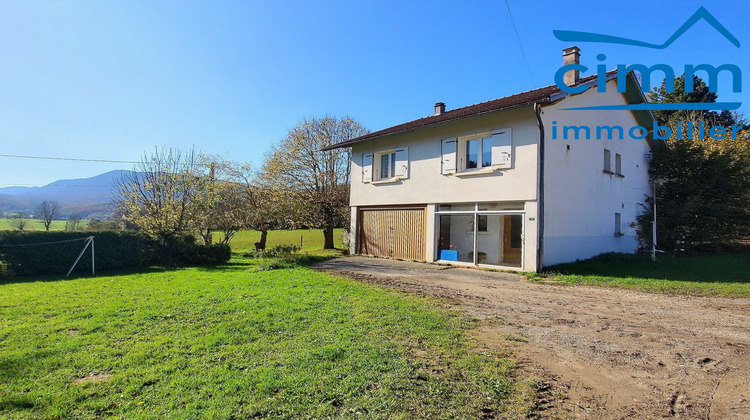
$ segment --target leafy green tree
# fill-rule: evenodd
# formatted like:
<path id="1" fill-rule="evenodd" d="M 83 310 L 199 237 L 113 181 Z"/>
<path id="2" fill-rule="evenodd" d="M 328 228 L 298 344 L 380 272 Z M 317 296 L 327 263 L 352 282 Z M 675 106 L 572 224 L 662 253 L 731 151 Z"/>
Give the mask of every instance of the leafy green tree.
<path id="1" fill-rule="evenodd" d="M 321 151 L 327 146 L 364 135 L 368 132 L 361 124 L 349 118 L 322 117 L 303 120 L 287 134 L 286 138 L 274 147 L 264 163 L 261 178 L 264 187 L 273 194 L 285 197 L 294 197 L 290 211 L 300 224 L 324 229 L 324 249 L 334 249 L 334 228 L 345 225 L 349 219 L 350 150 L 345 148 L 328 151 Z"/>
<path id="2" fill-rule="evenodd" d="M 745 124 L 742 116 L 725 110 L 719 113 L 712 111 L 678 111 L 668 110 L 654 112 L 659 124 L 672 128 L 672 136 L 666 140 L 668 147 L 654 150 L 650 166 L 650 177 L 656 186 L 658 247 L 667 250 L 702 249 L 715 248 L 750 235 L 750 138 L 746 130 L 741 131 L 737 139 L 733 139 L 728 135 L 721 139 L 700 139 L 697 132 L 691 138 L 684 133 L 682 139 L 677 138 L 676 131 L 678 121 L 685 130 L 691 120 L 696 130 L 700 122 L 705 122 L 705 133 L 713 126 L 723 126 L 730 134 L 732 126 Z M 694 76 L 694 92 L 685 92 L 684 75 L 675 79 L 675 92 L 666 92 L 665 84 L 649 93 L 650 101 L 656 103 L 671 102 L 716 102 L 718 95 L 710 91 L 702 79 Z M 653 196 L 646 199 L 645 212 L 639 219 L 642 242 L 651 243 Z"/>
<path id="3" fill-rule="evenodd" d="M 685 92 L 685 74 L 675 78 L 675 87 L 673 92 L 667 92 L 665 80 L 659 88 L 654 88 L 649 94 L 649 101 L 653 103 L 715 103 L 718 98 L 718 94 L 714 92 L 710 92 L 707 84 L 698 76 L 693 75 L 693 92 Z M 662 124 L 670 124 L 679 121 L 703 121 L 714 126 L 731 126 L 737 122 L 737 116 L 728 110 L 722 110 L 720 113 L 715 111 L 687 110 L 658 110 L 653 112 L 657 120 Z"/>
<path id="4" fill-rule="evenodd" d="M 668 149 L 654 153 L 649 171 L 656 182 L 658 248 L 671 251 L 693 249 L 713 249 L 750 235 L 750 164 L 730 154 L 717 151 L 706 151 L 702 145 L 683 141 L 673 143 Z M 652 233 L 653 202 L 650 196 L 647 200 L 646 211 L 639 220 L 644 238 L 650 238 Z"/>

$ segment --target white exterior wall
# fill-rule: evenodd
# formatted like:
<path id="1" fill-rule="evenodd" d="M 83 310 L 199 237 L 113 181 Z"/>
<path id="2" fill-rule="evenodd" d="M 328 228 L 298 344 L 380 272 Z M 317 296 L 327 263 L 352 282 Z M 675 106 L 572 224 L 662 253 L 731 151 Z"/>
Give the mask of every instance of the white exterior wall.
<path id="1" fill-rule="evenodd" d="M 352 163 L 351 206 L 360 206 L 471 202 L 518 201 L 537 200 L 537 146 L 539 134 L 535 115 L 531 106 L 522 109 L 486 115 L 444 124 L 413 132 L 363 142 L 352 147 Z M 463 177 L 441 174 L 441 139 L 484 132 L 501 128 L 512 128 L 513 155 L 511 168 L 497 171 L 491 174 Z M 383 184 L 362 182 L 362 155 L 395 148 L 408 145 L 409 163 L 409 179 Z"/>
<path id="2" fill-rule="evenodd" d="M 624 97 L 616 91 L 615 80 L 607 85 L 607 93 L 597 93 L 595 87 L 580 95 L 574 95 L 554 105 L 543 108 L 542 118 L 545 130 L 544 221 L 543 266 L 584 259 L 606 252 L 633 252 L 636 248 L 635 229 L 628 226 L 643 211 L 639 204 L 645 201 L 644 195 L 651 195 L 648 173 L 647 154 L 651 152 L 646 140 L 634 140 L 627 134 L 630 128 L 639 125 L 633 115 L 626 111 L 563 111 L 559 108 L 582 106 L 626 104 Z M 574 140 L 571 132 L 567 141 L 563 139 L 562 127 L 568 125 L 589 125 L 592 130 L 592 140 Z M 622 126 L 625 132 L 624 139 L 594 140 L 597 125 Z M 611 151 L 612 172 L 615 168 L 615 153 L 622 155 L 622 178 L 603 173 L 604 148 Z M 615 212 L 622 214 L 622 237 L 614 236 Z M 553 139 L 553 121 L 557 122 L 557 140 Z"/>
<path id="3" fill-rule="evenodd" d="M 426 260 L 434 262 L 436 255 L 435 245 L 437 230 L 435 214 L 436 204 L 449 203 L 502 202 L 524 202 L 523 271 L 532 271 L 536 269 L 538 207 L 536 202 L 538 191 L 538 124 L 532 106 L 452 122 L 421 130 L 360 143 L 352 146 L 352 175 L 350 204 L 352 208 L 352 232 L 356 232 L 356 207 L 414 204 L 427 204 Z M 504 128 L 512 128 L 512 168 L 495 171 L 489 174 L 468 176 L 441 175 L 441 139 L 452 138 Z M 391 183 L 362 183 L 362 155 L 396 148 L 408 146 L 409 168 L 408 178 Z M 373 165 L 380 164 L 373 160 Z"/>

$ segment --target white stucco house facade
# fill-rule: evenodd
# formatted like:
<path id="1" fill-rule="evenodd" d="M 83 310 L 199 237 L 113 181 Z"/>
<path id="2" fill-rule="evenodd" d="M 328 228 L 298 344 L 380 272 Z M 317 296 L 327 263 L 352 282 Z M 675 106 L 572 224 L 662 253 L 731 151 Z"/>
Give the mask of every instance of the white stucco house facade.
<path id="1" fill-rule="evenodd" d="M 627 92 L 617 92 L 618 74 L 607 72 L 605 92 L 598 92 L 596 75 L 582 79 L 572 71 L 566 74 L 566 85 L 593 87 L 582 93 L 570 94 L 553 85 L 449 111 L 442 102 L 435 104 L 435 114 L 330 146 L 327 150 L 351 146 L 351 253 L 456 264 L 485 266 L 532 272 L 551 265 L 588 258 L 606 252 L 633 252 L 637 247 L 635 230 L 630 225 L 642 211 L 643 196 L 651 194 L 647 166 L 653 141 L 651 131 L 653 116 L 647 111 L 565 110 L 579 107 L 644 103 L 644 98 L 634 74 L 621 75 L 619 82 L 627 82 Z M 578 49 L 565 49 L 567 63 L 578 60 Z M 646 130 L 629 130 L 638 125 Z"/>

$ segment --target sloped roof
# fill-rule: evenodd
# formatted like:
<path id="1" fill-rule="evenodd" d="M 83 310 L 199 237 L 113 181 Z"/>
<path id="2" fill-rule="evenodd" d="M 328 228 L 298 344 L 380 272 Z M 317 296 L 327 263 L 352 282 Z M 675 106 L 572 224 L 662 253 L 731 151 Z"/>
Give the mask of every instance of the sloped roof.
<path id="1" fill-rule="evenodd" d="M 549 102 L 551 97 L 558 95 L 568 95 L 555 84 L 540 88 L 519 93 L 493 100 L 451 110 L 438 115 L 433 115 L 404 123 L 377 131 L 352 139 L 334 144 L 322 150 L 330 150 L 345 147 L 376 138 L 412 131 L 447 122 L 494 112 L 526 106 L 535 103 L 542 103 Z M 579 80 L 575 86 L 596 82 L 596 74 Z M 607 73 L 608 78 L 616 76 L 616 69 Z"/>

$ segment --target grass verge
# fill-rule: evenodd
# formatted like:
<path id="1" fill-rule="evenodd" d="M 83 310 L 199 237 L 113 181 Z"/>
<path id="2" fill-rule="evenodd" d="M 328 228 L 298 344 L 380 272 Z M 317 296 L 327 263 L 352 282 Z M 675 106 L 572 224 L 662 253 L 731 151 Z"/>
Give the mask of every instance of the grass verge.
<path id="1" fill-rule="evenodd" d="M 258 271 L 259 260 L 240 259 L 223 266 L 99 276 L 69 280 L 42 279 L 0 283 L 0 410 L 0 418 L 34 419 L 119 417 L 133 419 L 170 418 L 388 418 L 464 418 L 525 417 L 536 403 L 534 382 L 514 378 L 515 363 L 501 354 L 479 353 L 465 333 L 475 321 L 443 309 L 435 301 L 368 286 L 300 267 Z"/>
<path id="2" fill-rule="evenodd" d="M 750 255 L 744 252 L 710 255 L 696 255 L 676 256 L 659 254 L 655 263 L 649 256 L 611 253 L 598 256 L 587 260 L 553 266 L 541 273 L 530 273 L 526 276 L 533 280 L 552 281 L 565 284 L 579 284 L 614 287 L 681 295 L 739 297 L 750 297 Z"/>

